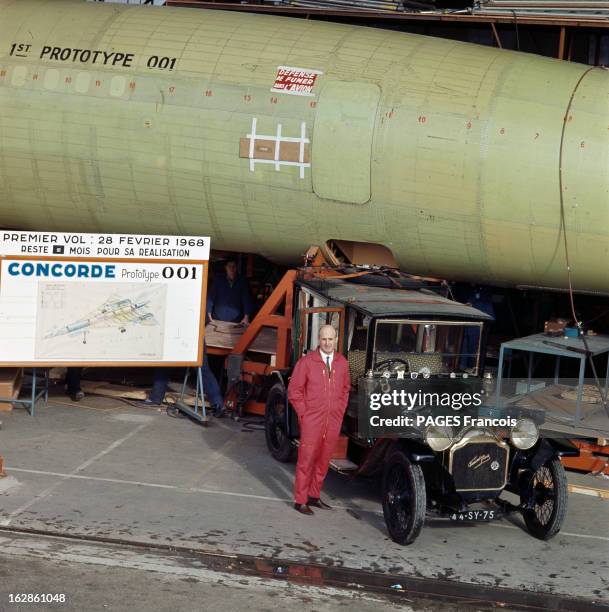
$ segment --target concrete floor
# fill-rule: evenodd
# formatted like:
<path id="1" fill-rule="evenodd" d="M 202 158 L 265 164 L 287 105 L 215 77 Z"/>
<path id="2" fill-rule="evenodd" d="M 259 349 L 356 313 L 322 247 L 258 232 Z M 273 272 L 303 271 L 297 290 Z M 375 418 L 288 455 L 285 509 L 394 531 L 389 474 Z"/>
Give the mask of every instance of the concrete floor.
<path id="1" fill-rule="evenodd" d="M 562 532 L 550 542 L 540 542 L 527 534 L 519 517 L 487 524 L 457 525 L 441 519 L 429 519 L 416 543 L 404 548 L 388 539 L 379 502 L 378 484 L 369 480 L 352 480 L 331 472 L 323 490 L 334 511 L 318 511 L 314 517 L 299 516 L 290 506 L 294 466 L 277 463 L 267 454 L 263 431 L 244 431 L 242 425 L 226 419 L 213 421 L 209 428 L 203 428 L 186 419 L 171 419 L 162 412 L 135 407 L 106 398 L 87 398 L 77 405 L 58 397 L 31 417 L 21 409 L 2 415 L 3 427 L 0 431 L 0 452 L 5 458 L 9 478 L 0 479 L 0 524 L 51 532 L 101 536 L 131 541 L 174 544 L 209 551 L 269 556 L 402 574 L 569 595 L 609 604 L 609 500 L 581 495 L 571 494 L 568 516 Z"/>
<path id="2" fill-rule="evenodd" d="M 54 539 L 28 536 L 5 536 L 0 534 L 0 610 L 36 611 L 57 609 L 65 612 L 158 611 L 199 612 L 203 610 L 314 610 L 321 612 L 348 610 L 355 606 L 359 612 L 399 611 L 404 612 L 439 611 L 428 602 L 412 605 L 390 601 L 380 596 L 335 588 L 311 586 L 220 572 L 198 567 L 196 561 L 169 554 L 144 553 L 123 547 L 76 543 Z M 39 604 L 11 603 L 11 597 L 23 593 L 65 595 L 65 603 Z"/>

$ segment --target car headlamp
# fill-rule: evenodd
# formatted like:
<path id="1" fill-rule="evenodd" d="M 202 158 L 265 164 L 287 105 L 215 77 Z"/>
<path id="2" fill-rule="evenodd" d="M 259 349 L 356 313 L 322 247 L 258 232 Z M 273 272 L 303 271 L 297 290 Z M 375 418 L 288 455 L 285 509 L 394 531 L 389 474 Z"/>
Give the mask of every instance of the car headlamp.
<path id="1" fill-rule="evenodd" d="M 434 451 L 439 452 L 446 450 L 452 446 L 454 439 L 452 428 L 448 426 L 429 426 L 425 433 L 425 438 L 426 442 Z"/>
<path id="2" fill-rule="evenodd" d="M 520 418 L 510 432 L 510 439 L 515 447 L 521 450 L 527 450 L 533 447 L 536 443 L 539 437 L 539 431 L 537 425 L 530 418 Z"/>

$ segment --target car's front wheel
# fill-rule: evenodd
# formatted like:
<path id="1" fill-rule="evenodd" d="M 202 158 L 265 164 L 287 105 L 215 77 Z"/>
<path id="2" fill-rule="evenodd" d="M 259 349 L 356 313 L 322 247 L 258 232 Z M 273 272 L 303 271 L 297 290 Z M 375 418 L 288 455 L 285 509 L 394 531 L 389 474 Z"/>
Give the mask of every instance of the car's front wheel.
<path id="1" fill-rule="evenodd" d="M 564 521 L 567 509 L 568 491 L 566 475 L 559 458 L 555 457 L 540 467 L 533 475 L 531 483 L 525 492 L 521 493 L 521 501 L 523 505 L 523 517 L 528 530 L 534 536 L 543 540 L 549 539 L 558 533 Z"/>
<path id="2" fill-rule="evenodd" d="M 403 451 L 397 449 L 385 460 L 382 485 L 382 503 L 384 516 L 387 528 L 393 541 L 404 545 L 412 543 L 420 533 L 424 522 L 426 509 L 426 494 L 424 476 L 420 466 L 411 462 Z"/>

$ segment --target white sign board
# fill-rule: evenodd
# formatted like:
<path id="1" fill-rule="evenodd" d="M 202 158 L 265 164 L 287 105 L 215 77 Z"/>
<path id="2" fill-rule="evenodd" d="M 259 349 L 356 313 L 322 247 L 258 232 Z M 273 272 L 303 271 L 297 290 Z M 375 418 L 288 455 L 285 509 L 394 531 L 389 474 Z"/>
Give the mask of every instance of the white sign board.
<path id="1" fill-rule="evenodd" d="M 210 238 L 200 237 L 81 234 L 0 231 L 0 365 L 195 365 L 201 363 L 205 299 Z"/>

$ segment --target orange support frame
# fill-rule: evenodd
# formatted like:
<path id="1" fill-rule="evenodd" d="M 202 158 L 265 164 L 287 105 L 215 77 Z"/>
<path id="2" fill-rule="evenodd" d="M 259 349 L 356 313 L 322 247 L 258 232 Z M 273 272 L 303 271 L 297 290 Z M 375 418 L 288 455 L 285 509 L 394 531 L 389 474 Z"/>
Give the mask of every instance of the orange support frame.
<path id="1" fill-rule="evenodd" d="M 294 288 L 298 270 L 289 270 L 282 278 L 232 350 L 207 348 L 209 353 L 244 356 L 265 326 L 277 329 L 277 341 L 274 365 L 251 360 L 244 359 L 241 366 L 241 378 L 253 384 L 260 383 L 263 377 L 271 375 L 274 370 L 288 369 L 291 365 L 294 301 Z M 305 267 L 301 271 L 305 277 L 310 274 L 311 277 L 337 277 L 335 270 L 331 268 L 319 247 L 310 247 L 305 256 Z M 254 414 L 265 414 L 265 403 L 249 400 L 244 407 L 247 412 Z M 343 308 L 320 308 L 308 309 L 308 311 L 343 311 Z M 342 343 L 344 325 L 344 315 L 341 319 L 339 337 Z"/>
<path id="2" fill-rule="evenodd" d="M 5 477 L 6 477 L 6 473 L 4 471 L 4 460 L 2 456 L 0 454 L 0 478 Z"/>
<path id="3" fill-rule="evenodd" d="M 580 452 L 579 457 L 563 457 L 562 462 L 565 468 L 587 472 L 609 475 L 609 446 L 606 440 L 598 440 L 596 444 L 582 440 L 571 440 L 572 443 L 579 448 Z"/>
<path id="4" fill-rule="evenodd" d="M 293 311 L 294 285 L 297 274 L 296 270 L 289 270 L 283 277 L 232 350 L 227 353 L 233 355 L 245 355 L 264 327 L 269 327 L 277 329 L 277 341 L 274 365 L 244 359 L 241 366 L 241 375 L 242 379 L 254 384 L 261 382 L 261 378 L 270 375 L 275 369 L 286 369 L 290 367 L 291 361 L 291 344 L 293 324 Z M 249 400 L 245 403 L 244 410 L 250 413 L 263 415 L 265 411 L 265 403 Z M 282 308 L 283 314 L 278 313 Z"/>
<path id="5" fill-rule="evenodd" d="M 294 284 L 297 272 L 293 270 L 286 272 L 277 286 L 230 353 L 234 355 L 244 355 L 265 326 L 277 329 L 277 347 L 275 365 L 271 366 L 266 364 L 253 362 L 244 362 L 243 367 L 244 371 L 264 375 L 270 374 L 272 370 L 288 368 L 290 364 L 290 357 L 291 335 L 293 324 L 293 306 Z M 283 305 L 283 314 L 276 313 Z"/>

